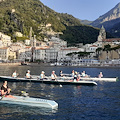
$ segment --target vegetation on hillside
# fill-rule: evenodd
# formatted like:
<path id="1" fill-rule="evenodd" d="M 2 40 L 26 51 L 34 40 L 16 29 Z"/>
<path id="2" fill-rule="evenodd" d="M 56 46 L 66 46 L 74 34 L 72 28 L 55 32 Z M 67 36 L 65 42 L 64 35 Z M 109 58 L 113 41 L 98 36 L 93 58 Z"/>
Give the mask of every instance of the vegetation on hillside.
<path id="1" fill-rule="evenodd" d="M 60 13 L 58 13 L 44 5 L 38 0 L 7 0 L 0 2 L 0 31 L 13 37 L 12 38 L 15 42 L 17 39 L 18 38 L 13 36 L 14 32 L 21 32 L 25 37 L 29 37 L 30 26 L 33 30 L 35 35 L 37 36 L 37 39 L 42 40 L 45 38 L 43 37 L 48 37 L 47 35 L 42 32 L 44 27 L 44 31 L 47 30 L 45 29 L 46 25 L 50 23 L 51 25 L 49 29 L 51 31 L 59 32 L 63 32 L 64 34 L 60 36 L 62 39 L 66 40 L 69 44 L 70 45 L 74 45 L 78 43 L 88 43 L 95 42 L 97 39 L 98 34 L 99 30 L 89 26 L 83 25 L 81 24 L 79 20 L 75 18 L 71 15 Z"/>

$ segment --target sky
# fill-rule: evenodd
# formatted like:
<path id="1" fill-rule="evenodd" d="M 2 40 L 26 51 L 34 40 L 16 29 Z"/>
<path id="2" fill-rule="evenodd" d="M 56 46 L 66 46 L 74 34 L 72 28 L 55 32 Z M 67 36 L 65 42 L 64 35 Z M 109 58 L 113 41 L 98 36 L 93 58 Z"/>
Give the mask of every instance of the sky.
<path id="1" fill-rule="evenodd" d="M 117 5 L 120 1 L 120 0 L 40 0 L 43 4 L 50 8 L 59 13 L 66 13 L 72 15 L 77 18 L 83 20 L 87 20 L 92 21 L 96 20 L 100 16 L 106 13 Z"/>

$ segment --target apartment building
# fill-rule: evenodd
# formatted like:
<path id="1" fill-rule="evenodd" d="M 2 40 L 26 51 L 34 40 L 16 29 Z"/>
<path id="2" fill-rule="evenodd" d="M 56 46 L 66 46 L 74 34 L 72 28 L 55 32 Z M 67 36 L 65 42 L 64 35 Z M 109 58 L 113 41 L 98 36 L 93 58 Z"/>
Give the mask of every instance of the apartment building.
<path id="1" fill-rule="evenodd" d="M 0 42 L 1 40 L 4 47 L 11 46 L 9 45 L 13 42 L 11 42 L 11 37 L 0 32 Z"/>
<path id="2" fill-rule="evenodd" d="M 10 60 L 16 59 L 16 52 L 11 51 L 9 47 L 3 47 L 1 48 L 0 49 L 0 59 L 5 61 Z"/>

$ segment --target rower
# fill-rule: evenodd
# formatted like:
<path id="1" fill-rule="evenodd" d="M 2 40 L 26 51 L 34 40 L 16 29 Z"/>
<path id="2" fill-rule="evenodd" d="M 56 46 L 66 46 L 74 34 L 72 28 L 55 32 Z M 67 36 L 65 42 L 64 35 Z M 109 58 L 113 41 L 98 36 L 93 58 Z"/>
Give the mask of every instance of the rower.
<path id="1" fill-rule="evenodd" d="M 42 71 L 40 75 L 40 80 L 43 80 L 45 78 L 45 74 L 44 73 L 46 72 Z"/>
<path id="2" fill-rule="evenodd" d="M 55 71 L 52 71 L 51 78 L 53 81 L 56 81 L 57 75 L 56 77 Z"/>
<path id="3" fill-rule="evenodd" d="M 28 70 L 26 74 L 26 78 L 29 79 L 31 79 L 32 78 L 30 74 L 30 70 Z"/>
<path id="4" fill-rule="evenodd" d="M 88 76 L 85 72 L 84 70 L 81 74 L 83 78 L 84 77 L 88 77 Z"/>
<path id="5" fill-rule="evenodd" d="M 78 82 L 81 78 L 80 74 L 79 73 L 78 71 L 77 76 L 77 80 Z"/>
<path id="6" fill-rule="evenodd" d="M 77 80 L 77 72 L 75 72 L 74 78 L 74 82 L 78 81 Z"/>
<path id="7" fill-rule="evenodd" d="M 1 88 L 1 96 L 8 95 L 9 95 L 9 94 L 11 90 L 12 89 L 8 88 L 7 83 L 7 81 L 3 81 L 3 84 Z"/>
<path id="8" fill-rule="evenodd" d="M 16 73 L 16 70 L 15 70 L 12 75 L 13 78 L 18 78 L 16 77 L 20 74 Z"/>
<path id="9" fill-rule="evenodd" d="M 102 72 L 99 72 L 101 73 L 97 76 L 100 78 L 104 77 L 103 76 Z"/>
<path id="10" fill-rule="evenodd" d="M 64 71 L 60 70 L 60 74 L 59 74 L 62 78 L 63 76 L 63 72 Z"/>
<path id="11" fill-rule="evenodd" d="M 75 73 L 73 69 L 72 72 L 72 77 L 74 77 Z"/>

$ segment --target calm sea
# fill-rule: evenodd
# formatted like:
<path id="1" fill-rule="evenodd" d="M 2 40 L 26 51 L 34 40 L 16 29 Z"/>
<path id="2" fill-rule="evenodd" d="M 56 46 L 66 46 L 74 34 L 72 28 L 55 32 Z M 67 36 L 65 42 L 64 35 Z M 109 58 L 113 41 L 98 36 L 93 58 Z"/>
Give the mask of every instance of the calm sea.
<path id="1" fill-rule="evenodd" d="M 0 103 L 0 120 L 120 120 L 120 81 L 116 82 L 104 82 L 100 81 L 102 82 L 96 82 L 99 84 L 96 86 L 85 86 L 79 85 L 81 86 L 69 85 L 63 85 L 63 88 L 58 85 L 52 85 L 39 83 L 23 82 L 8 82 L 9 87 L 12 89 L 11 93 L 17 95 L 23 90 L 28 92 L 30 96 L 34 97 L 38 97 L 46 99 L 51 99 L 56 101 L 59 105 L 58 109 L 56 110 L 52 110 L 43 108 L 39 108 L 27 106 L 18 105 L 4 104 Z M 85 69 L 86 73 L 93 77 L 96 77 L 102 70 L 104 77 L 119 77 L 120 79 L 120 68 L 92 68 L 70 67 L 51 67 L 42 65 L 36 66 L 38 65 L 34 66 L 0 66 L 0 75 L 11 75 L 14 71 L 15 69 L 19 74 L 19 76 L 23 77 L 28 69 L 30 70 L 32 75 L 39 75 L 42 70 L 44 70 L 46 75 L 50 75 L 53 69 L 54 70 L 55 70 L 57 75 L 58 75 L 60 70 L 61 70 L 65 73 L 70 73 L 73 69 L 81 73 Z M 0 82 L 0 87 L 2 84 L 2 82 Z"/>

